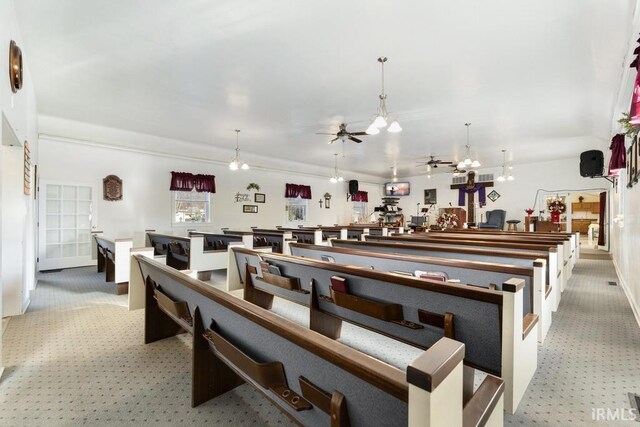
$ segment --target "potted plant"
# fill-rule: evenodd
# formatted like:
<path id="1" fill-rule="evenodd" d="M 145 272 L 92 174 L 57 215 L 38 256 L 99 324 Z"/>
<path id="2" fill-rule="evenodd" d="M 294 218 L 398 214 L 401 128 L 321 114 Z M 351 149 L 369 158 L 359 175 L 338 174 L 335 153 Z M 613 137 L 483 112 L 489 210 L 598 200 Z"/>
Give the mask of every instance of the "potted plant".
<path id="1" fill-rule="evenodd" d="M 253 189 L 257 191 L 260 191 L 260 186 L 256 183 L 249 183 L 247 187 L 247 190 L 250 191 Z"/>

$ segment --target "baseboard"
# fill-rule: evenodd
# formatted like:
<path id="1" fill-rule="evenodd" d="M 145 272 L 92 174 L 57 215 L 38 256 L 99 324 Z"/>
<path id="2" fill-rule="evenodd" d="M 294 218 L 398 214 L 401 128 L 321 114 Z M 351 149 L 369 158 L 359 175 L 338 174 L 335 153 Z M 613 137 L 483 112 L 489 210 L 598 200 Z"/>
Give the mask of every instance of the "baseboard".
<path id="1" fill-rule="evenodd" d="M 23 306 L 21 314 L 27 313 L 26 312 L 30 304 L 30 298 L 28 298 L 23 302 Z"/>
<path id="2" fill-rule="evenodd" d="M 636 321 L 640 328 L 640 308 L 635 301 L 628 288 L 627 285 L 623 279 L 618 265 L 616 261 L 615 257 L 612 259 L 615 271 L 618 278 L 618 281 L 624 292 L 629 302 Z"/>

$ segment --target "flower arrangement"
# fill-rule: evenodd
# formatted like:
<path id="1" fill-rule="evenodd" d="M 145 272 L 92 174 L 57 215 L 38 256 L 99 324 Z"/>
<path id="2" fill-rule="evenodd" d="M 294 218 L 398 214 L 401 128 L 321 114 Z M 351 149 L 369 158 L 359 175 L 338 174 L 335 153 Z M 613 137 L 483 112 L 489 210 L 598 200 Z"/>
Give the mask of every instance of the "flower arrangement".
<path id="1" fill-rule="evenodd" d="M 529 217 L 530 216 L 534 213 L 534 210 L 529 208 L 530 209 L 525 209 L 525 211 Z"/>
<path id="2" fill-rule="evenodd" d="M 557 200 L 550 202 L 547 206 L 548 210 L 552 213 L 557 212 L 560 214 L 566 212 L 566 204 L 559 200 Z"/>
<path id="3" fill-rule="evenodd" d="M 251 183 L 247 186 L 247 190 L 250 191 L 250 190 L 255 189 L 256 191 L 260 191 L 260 187 L 259 184 L 255 183 Z"/>
<path id="4" fill-rule="evenodd" d="M 443 229 L 451 228 L 454 227 L 458 226 L 459 222 L 459 218 L 456 214 L 448 213 L 442 213 L 437 219 L 437 224 Z"/>

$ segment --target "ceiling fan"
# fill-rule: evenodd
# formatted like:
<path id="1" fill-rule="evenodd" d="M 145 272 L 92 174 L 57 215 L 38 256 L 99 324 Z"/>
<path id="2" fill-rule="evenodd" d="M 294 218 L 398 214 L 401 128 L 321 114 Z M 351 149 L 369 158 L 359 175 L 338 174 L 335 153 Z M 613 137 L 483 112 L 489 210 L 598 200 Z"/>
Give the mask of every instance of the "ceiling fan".
<path id="1" fill-rule="evenodd" d="M 354 136 L 363 136 L 368 134 L 364 131 L 360 132 L 350 132 L 346 130 L 347 125 L 344 123 L 339 124 L 339 131 L 336 133 L 332 133 L 318 132 L 315 134 L 326 135 L 333 135 L 337 137 L 333 139 L 328 143 L 331 144 L 338 140 L 342 140 L 343 142 L 348 139 L 357 143 L 361 143 L 362 140 Z"/>
<path id="2" fill-rule="evenodd" d="M 449 161 L 444 161 L 440 159 L 435 159 L 435 155 L 429 155 L 430 159 L 426 162 L 422 162 L 418 164 L 421 165 L 426 165 L 433 168 L 438 168 L 439 165 L 450 165 L 454 163 Z"/>

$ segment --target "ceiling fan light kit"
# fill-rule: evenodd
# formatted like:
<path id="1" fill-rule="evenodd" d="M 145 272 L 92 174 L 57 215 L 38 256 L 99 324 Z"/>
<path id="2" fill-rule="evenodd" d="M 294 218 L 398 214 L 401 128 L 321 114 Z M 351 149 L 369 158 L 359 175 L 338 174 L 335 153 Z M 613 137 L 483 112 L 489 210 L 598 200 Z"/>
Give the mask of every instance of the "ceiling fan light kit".
<path id="1" fill-rule="evenodd" d="M 469 133 L 469 129 L 472 123 L 464 123 L 467 128 L 467 142 L 465 146 L 465 159 L 457 164 L 457 169 L 462 169 L 466 167 L 478 168 L 482 165 L 477 159 L 475 160 L 471 158 L 470 150 Z"/>
<path id="2" fill-rule="evenodd" d="M 389 118 L 386 105 L 386 100 L 387 96 L 384 89 L 384 64 L 388 61 L 387 57 L 379 57 L 377 61 L 381 63 L 382 79 L 382 89 L 379 98 L 380 102 L 375 116 L 371 124 L 365 133 L 372 135 L 379 133 L 379 129 L 387 127 L 387 131 L 391 133 L 397 133 L 402 131 L 402 128 L 397 120 L 392 120 L 390 126 L 388 122 Z"/>
<path id="3" fill-rule="evenodd" d="M 332 183 L 343 182 L 344 178 L 339 174 L 338 167 L 337 159 L 338 153 L 335 153 L 334 156 L 335 156 L 334 167 L 334 173 L 332 177 L 328 180 Z"/>
<path id="4" fill-rule="evenodd" d="M 515 179 L 514 178 L 510 171 L 512 167 L 507 168 L 506 163 L 506 149 L 502 149 L 503 157 L 502 171 L 501 175 L 497 177 L 497 181 L 499 182 L 512 181 Z"/>
<path id="5" fill-rule="evenodd" d="M 229 164 L 229 169 L 233 171 L 240 169 L 244 170 L 248 170 L 250 169 L 249 165 L 245 162 L 241 162 L 239 156 L 239 134 L 240 130 L 239 129 L 235 129 L 236 135 L 236 141 L 235 156 L 231 162 Z"/>

